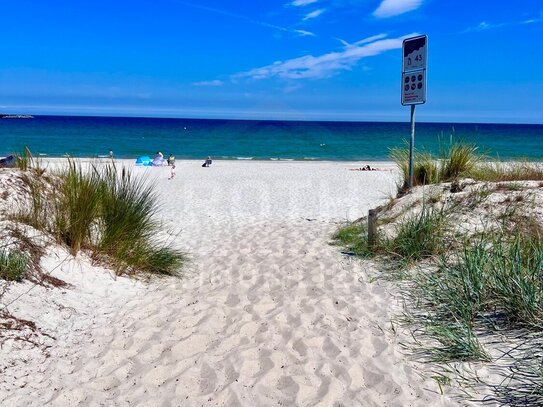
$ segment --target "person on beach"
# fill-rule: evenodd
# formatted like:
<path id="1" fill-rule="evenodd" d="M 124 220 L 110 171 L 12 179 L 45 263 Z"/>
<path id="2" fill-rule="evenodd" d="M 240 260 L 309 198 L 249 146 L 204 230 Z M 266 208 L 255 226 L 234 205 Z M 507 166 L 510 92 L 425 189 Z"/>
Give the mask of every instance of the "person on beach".
<path id="1" fill-rule="evenodd" d="M 170 180 L 174 178 L 176 174 L 176 166 L 174 165 L 172 165 L 170 177 L 168 179 Z"/>
<path id="2" fill-rule="evenodd" d="M 370 165 L 366 165 L 366 166 L 358 168 L 356 168 L 348 169 L 351 171 L 389 171 L 389 170 L 377 168 L 370 167 Z"/>
<path id="3" fill-rule="evenodd" d="M 155 158 L 153 159 L 152 164 L 154 166 L 162 166 L 167 165 L 167 163 L 165 159 L 164 161 L 163 155 L 159 150 L 156 154 Z"/>
<path id="4" fill-rule="evenodd" d="M 174 158 L 173 154 L 170 154 L 167 160 L 168 165 L 174 165 L 175 163 L 175 156 Z"/>
<path id="5" fill-rule="evenodd" d="M 202 167 L 208 167 L 212 164 L 212 160 L 210 156 L 208 156 L 204 163 L 203 162 Z"/>
<path id="6" fill-rule="evenodd" d="M 109 153 L 109 158 L 111 158 L 112 160 L 113 156 L 113 152 L 110 148 Z"/>

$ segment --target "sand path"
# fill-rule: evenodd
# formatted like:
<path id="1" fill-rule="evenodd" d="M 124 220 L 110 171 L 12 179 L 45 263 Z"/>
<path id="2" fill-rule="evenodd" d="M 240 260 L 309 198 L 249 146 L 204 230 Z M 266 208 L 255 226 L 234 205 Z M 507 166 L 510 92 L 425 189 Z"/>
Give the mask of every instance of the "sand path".
<path id="1" fill-rule="evenodd" d="M 395 339 L 389 331 L 390 298 L 380 283 L 369 283 L 362 263 L 344 256 L 328 242 L 340 219 L 360 217 L 372 205 L 386 198 L 386 191 L 394 188 L 394 176 L 389 173 L 362 174 L 347 171 L 345 164 L 323 163 L 256 164 L 228 163 L 203 173 L 187 161 L 178 166 L 178 178 L 168 182 L 166 170 L 154 174 L 164 201 L 163 215 L 170 228 L 175 229 L 181 246 L 191 253 L 192 259 L 182 280 L 165 280 L 132 290 L 123 297 L 113 299 L 119 308 L 94 322 L 89 337 L 76 346 L 59 345 L 38 376 L 32 372 L 25 388 L 4 399 L 20 405 L 189 406 L 432 406 L 457 404 L 425 389 L 432 384 L 423 381 L 399 350 Z"/>

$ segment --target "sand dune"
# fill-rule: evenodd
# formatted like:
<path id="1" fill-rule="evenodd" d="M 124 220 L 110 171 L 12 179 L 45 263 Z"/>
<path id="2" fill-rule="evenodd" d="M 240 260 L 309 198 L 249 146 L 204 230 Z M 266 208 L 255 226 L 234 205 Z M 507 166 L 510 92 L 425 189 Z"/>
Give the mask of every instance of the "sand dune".
<path id="1" fill-rule="evenodd" d="M 0 391 L 1 405 L 208 406 L 419 406 L 457 405 L 452 401 L 437 394 L 435 384 L 425 381 L 400 351 L 397 340 L 388 328 L 393 304 L 384 284 L 368 282 L 365 264 L 342 255 L 337 247 L 329 246 L 329 238 L 340 221 L 364 216 L 369 208 L 382 202 L 394 189 L 395 175 L 391 172 L 352 172 L 350 163 L 306 163 L 218 162 L 206 170 L 193 161 L 178 162 L 177 177 L 168 181 L 168 168 L 135 170 L 150 173 L 160 193 L 164 227 L 192 257 L 182 279 L 163 279 L 147 285 L 123 278 L 113 281 L 108 271 L 90 267 L 83 257 L 58 270 L 58 275 L 74 285 L 63 294 L 40 288 L 11 310 L 14 314 L 44 322 L 40 327 L 58 338 L 48 341 L 50 358 L 29 357 L 27 363 L 15 360 L 15 365 L 6 369 Z M 71 307 L 69 318 L 57 317 L 62 312 L 47 304 L 36 310 L 31 301 L 54 302 Z M 63 257 L 55 251 L 45 261 L 50 268 Z"/>

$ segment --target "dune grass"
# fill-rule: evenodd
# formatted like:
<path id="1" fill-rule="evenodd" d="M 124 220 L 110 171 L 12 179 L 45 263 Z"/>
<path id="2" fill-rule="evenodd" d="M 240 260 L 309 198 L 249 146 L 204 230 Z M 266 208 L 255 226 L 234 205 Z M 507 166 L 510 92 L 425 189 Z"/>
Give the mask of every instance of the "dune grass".
<path id="1" fill-rule="evenodd" d="M 161 234 L 161 225 L 157 222 L 158 200 L 152 185 L 144 178 L 133 177 L 130 171 L 124 168 L 120 170 L 112 163 L 82 169 L 81 165 L 69 159 L 66 167 L 50 180 L 49 184 L 28 174 L 23 177 L 30 191 L 30 208 L 21 208 L 18 218 L 37 228 L 51 233 L 62 243 L 68 246 L 73 256 L 82 250 L 89 250 L 95 260 L 105 262 L 114 267 L 118 274 L 143 272 L 157 274 L 175 275 L 185 260 L 184 254 L 172 246 L 171 242 L 166 242 Z"/>
<path id="2" fill-rule="evenodd" d="M 395 258 L 407 264 L 442 253 L 446 248 L 444 241 L 444 235 L 447 218 L 446 211 L 436 209 L 427 205 L 423 205 L 421 211 L 417 214 L 411 216 L 399 222 L 396 228 L 396 236 L 386 244 L 386 250 Z"/>
<path id="3" fill-rule="evenodd" d="M 33 157 L 30 150 L 27 146 L 24 146 L 23 150 L 20 152 L 14 154 L 16 166 L 23 171 L 25 171 L 29 169 L 32 165 Z"/>
<path id="4" fill-rule="evenodd" d="M 21 252 L 15 251 L 9 252 L 5 250 L 0 250 L 0 279 L 8 281 L 21 281 L 28 269 L 28 258 Z"/>
<path id="5" fill-rule="evenodd" d="M 436 161 L 431 154 L 422 152 L 415 152 L 413 173 L 414 177 L 414 186 L 430 184 L 435 183 L 439 181 L 439 169 Z M 390 150 L 390 158 L 396 163 L 400 169 L 404 180 L 408 180 L 409 176 L 409 148 L 394 148 Z"/>
<path id="6" fill-rule="evenodd" d="M 174 274 L 183 262 L 184 257 L 182 253 L 157 240 L 157 235 L 160 231 L 160 224 L 156 221 L 158 206 L 158 201 L 152 185 L 143 178 L 134 178 L 130 172 L 125 169 L 118 171 L 114 164 L 105 166 L 101 176 L 102 190 L 100 220 L 102 227 L 100 238 L 97 248 L 99 253 L 105 253 L 114 259 L 118 271 L 127 272 L 134 270 L 140 270 L 160 274 Z"/>
<path id="7" fill-rule="evenodd" d="M 463 176 L 470 174 L 477 166 L 481 161 L 483 157 L 477 154 L 477 146 L 472 144 L 458 143 L 454 143 L 442 148 L 440 160 L 440 173 L 438 178 L 440 182 L 447 181 L 451 181 Z"/>
<path id="8" fill-rule="evenodd" d="M 543 165 L 539 163 L 532 163 L 527 161 L 517 162 L 489 162 L 487 156 L 479 153 L 477 145 L 461 142 L 457 142 L 449 145 L 441 145 L 439 156 L 435 156 L 428 152 L 416 151 L 414 159 L 414 186 L 453 181 L 463 177 L 468 177 L 480 181 L 498 182 L 503 181 L 517 181 L 530 180 L 543 181 Z M 399 168 L 404 181 L 408 180 L 409 148 L 405 147 L 391 149 L 389 155 Z M 402 185 L 403 190 L 406 185 Z"/>
<path id="9" fill-rule="evenodd" d="M 100 177 L 96 169 L 85 172 L 72 160 L 68 160 L 68 167 L 60 175 L 62 181 L 55 192 L 54 207 L 54 224 L 52 230 L 59 240 L 69 247 L 72 255 L 76 255 L 82 248 L 90 248 L 92 244 L 92 227 L 96 222 L 99 216 L 102 193 L 102 185 Z"/>
<path id="10" fill-rule="evenodd" d="M 364 221 L 363 223 L 350 223 L 338 229 L 332 237 L 335 244 L 345 247 L 348 252 L 361 257 L 366 258 L 370 257 L 375 253 L 368 247 L 368 234 L 367 225 Z"/>
<path id="11" fill-rule="evenodd" d="M 402 298 L 406 304 L 404 322 L 411 325 L 417 354 L 441 364 L 472 361 L 494 362 L 491 357 L 496 351 L 496 341 L 508 336 L 527 335 L 526 346 L 538 348 L 537 340 L 541 340 L 543 331 L 543 226 L 531 212 L 538 214 L 535 191 L 524 193 L 526 187 L 520 181 L 543 181 L 543 164 L 524 162 L 493 163 L 486 161 L 474 145 L 458 143 L 443 149 L 439 158 L 417 151 L 415 169 L 415 185 L 451 182 L 450 192 L 455 193 L 453 184 L 463 177 L 497 184 L 486 184 L 470 193 L 458 194 L 457 199 L 447 200 L 431 198 L 424 200 L 422 208 L 410 216 L 395 216 L 396 228 L 389 238 L 380 240 L 378 250 L 368 251 L 366 231 L 363 226 L 348 225 L 336 235 L 350 251 L 363 257 L 377 255 L 381 257 L 381 277 L 387 279 L 391 263 L 403 277 Z M 543 405 L 543 354 L 528 351 L 523 355 L 506 355 L 516 365 L 513 373 L 500 386 L 494 386 L 495 398 L 506 405 Z M 484 230 L 471 235 L 467 229 L 452 227 L 456 209 L 488 213 L 489 219 L 482 217 Z M 407 179 L 408 149 L 396 149 L 390 153 Z M 496 191 L 506 195 L 498 202 L 486 199 Z M 505 341 L 504 348 L 510 353 L 512 344 Z"/>
<path id="12" fill-rule="evenodd" d="M 535 163 L 527 161 L 521 162 L 491 162 L 481 163 L 470 171 L 469 176 L 477 180 L 483 181 L 494 182 L 519 181 L 528 180 L 543 181 L 543 165 L 540 163 Z"/>

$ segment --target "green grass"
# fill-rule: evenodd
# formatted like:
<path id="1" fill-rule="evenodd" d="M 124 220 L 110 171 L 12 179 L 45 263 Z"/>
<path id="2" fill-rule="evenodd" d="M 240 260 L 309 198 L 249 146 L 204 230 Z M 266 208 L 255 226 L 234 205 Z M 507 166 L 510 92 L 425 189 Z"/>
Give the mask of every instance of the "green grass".
<path id="1" fill-rule="evenodd" d="M 439 158 L 428 152 L 416 151 L 414 159 L 414 186 L 453 181 L 463 177 L 468 177 L 480 181 L 498 182 L 503 181 L 519 181 L 528 180 L 543 181 L 543 165 L 539 163 L 521 162 L 488 162 L 486 156 L 478 153 L 478 147 L 473 144 L 459 142 L 444 146 L 441 146 Z M 405 147 L 391 149 L 389 155 L 399 168 L 403 177 L 404 183 L 408 180 L 409 148 Z"/>
<path id="2" fill-rule="evenodd" d="M 440 254 L 447 249 L 444 240 L 444 235 L 447 218 L 446 212 L 426 205 L 424 205 L 420 212 L 405 219 L 398 223 L 396 230 L 396 236 L 385 244 L 387 252 L 395 258 L 405 263 L 410 263 Z"/>
<path id="3" fill-rule="evenodd" d="M 54 200 L 54 222 L 53 231 L 59 240 L 69 247 L 72 255 L 76 255 L 82 248 L 90 248 L 92 244 L 92 227 L 96 224 L 99 214 L 102 195 L 102 185 L 99 174 L 94 170 L 84 172 L 81 167 L 72 160 L 68 160 L 68 166 L 60 175 L 62 182 Z"/>
<path id="4" fill-rule="evenodd" d="M 67 167 L 58 173 L 56 178 L 48 181 L 29 175 L 25 178 L 30 193 L 31 207 L 21 209 L 18 218 L 39 229 L 48 231 L 57 237 L 58 241 L 67 245 L 74 256 L 83 249 L 92 252 L 94 258 L 112 265 L 119 274 L 143 272 L 172 275 L 177 273 L 185 260 L 184 254 L 168 243 L 161 240 L 161 225 L 157 222 L 158 200 L 152 185 L 146 179 L 133 177 L 130 171 L 124 168 L 120 170 L 112 163 L 90 168 L 85 170 L 73 160 L 68 160 Z"/>
<path id="5" fill-rule="evenodd" d="M 439 169 L 437 164 L 437 160 L 434 159 L 431 154 L 422 152 L 415 152 L 413 173 L 415 186 L 435 183 L 439 181 Z M 395 148 L 390 151 L 390 158 L 397 164 L 401 171 L 405 183 L 409 177 L 408 169 L 409 170 L 409 148 Z"/>
<path id="6" fill-rule="evenodd" d="M 23 150 L 19 153 L 15 153 L 15 159 L 16 165 L 20 170 L 25 171 L 29 169 L 32 165 L 33 157 L 28 147 L 24 146 Z"/>
<path id="7" fill-rule="evenodd" d="M 16 218 L 21 221 L 38 229 L 43 229 L 46 227 L 47 211 L 47 200 L 44 195 L 45 186 L 42 179 L 35 177 L 31 174 L 23 173 L 21 179 L 28 189 L 30 201 L 30 205 L 21 208 Z"/>
<path id="8" fill-rule="evenodd" d="M 9 252 L 4 250 L 0 250 L 0 278 L 9 281 L 21 281 L 26 273 L 28 269 L 28 258 L 22 253 L 17 251 Z"/>
<path id="9" fill-rule="evenodd" d="M 129 272 L 134 269 L 160 274 L 174 274 L 183 262 L 184 258 L 182 253 L 168 246 L 156 241 L 155 237 L 160 231 L 160 224 L 156 222 L 158 206 L 158 201 L 152 185 L 143 178 L 135 179 L 125 168 L 120 171 L 112 164 L 105 167 L 102 177 L 103 192 L 100 217 L 102 226 L 98 247 L 100 253 L 106 253 L 115 260 L 118 271 L 123 272 Z"/>
<path id="10" fill-rule="evenodd" d="M 522 329 L 539 332 L 543 329 L 543 236 L 520 234 L 513 236 L 503 233 L 490 231 L 473 242 L 466 241 L 462 252 L 457 256 L 447 257 L 443 256 L 436 270 L 429 272 L 420 272 L 415 280 L 415 289 L 409 294 L 420 307 L 425 310 L 422 322 L 427 328 L 427 333 L 441 344 L 431 352 L 439 362 L 458 360 L 487 360 L 488 358 L 472 331 L 476 325 L 485 330 Z"/>
<path id="11" fill-rule="evenodd" d="M 454 143 L 445 148 L 442 148 L 441 155 L 439 181 L 452 181 L 458 178 L 466 175 L 473 171 L 482 159 L 477 153 L 477 146 L 472 144 Z"/>
<path id="12" fill-rule="evenodd" d="M 452 361 L 489 361 L 490 357 L 481 345 L 475 336 L 470 326 L 462 321 L 450 321 L 434 320 L 426 324 L 427 333 L 434 339 L 439 342 L 439 346 L 433 347 L 429 350 L 433 361 L 444 363 Z"/>
<path id="13" fill-rule="evenodd" d="M 543 181 L 543 165 L 539 163 L 533 163 L 526 161 L 523 162 L 509 162 L 505 163 L 501 162 L 488 163 L 481 163 L 470 171 L 469 176 L 477 180 L 483 181 L 494 182 L 519 181 L 527 181 L 531 180 L 536 181 Z"/>
<path id="14" fill-rule="evenodd" d="M 375 253 L 368 247 L 368 235 L 367 224 L 358 222 L 349 224 L 340 228 L 332 237 L 335 244 L 343 246 L 350 252 L 355 255 L 366 258 L 370 257 Z"/>

